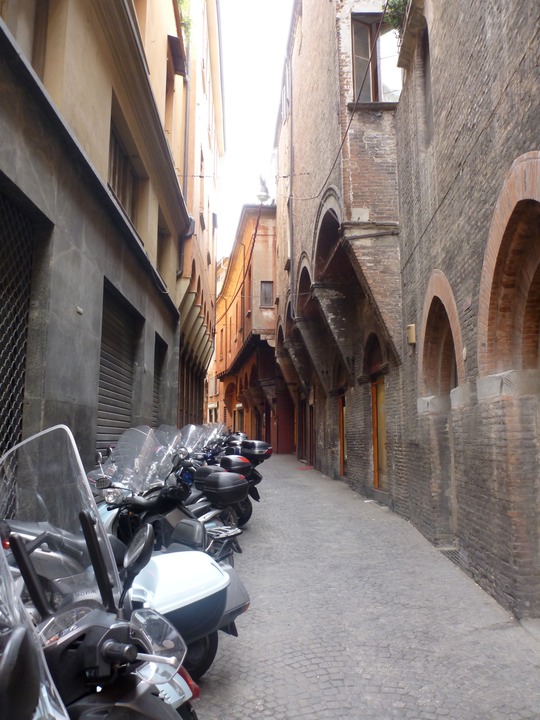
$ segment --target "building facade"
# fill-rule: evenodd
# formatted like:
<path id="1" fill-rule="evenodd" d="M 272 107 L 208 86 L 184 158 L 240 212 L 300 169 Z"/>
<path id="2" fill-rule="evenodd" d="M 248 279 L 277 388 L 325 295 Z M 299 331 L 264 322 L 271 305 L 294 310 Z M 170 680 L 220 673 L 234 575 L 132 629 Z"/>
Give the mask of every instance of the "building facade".
<path id="1" fill-rule="evenodd" d="M 395 115 L 399 93 L 399 76 L 388 71 L 398 63 L 396 35 L 385 24 L 379 37 L 376 32 L 383 13 L 379 2 L 340 2 L 324 3 L 296 2 L 283 80 L 283 93 L 276 137 L 278 164 L 277 217 L 278 236 L 277 269 L 279 298 L 276 351 L 277 361 L 297 410 L 296 425 L 297 454 L 329 475 L 346 478 L 352 485 L 398 502 L 404 495 L 401 468 L 388 466 L 390 447 L 400 445 L 401 359 L 402 352 Z M 383 67 L 375 61 L 384 55 L 393 59 L 393 65 Z"/>
<path id="2" fill-rule="evenodd" d="M 275 206 L 259 204 L 243 206 L 234 245 L 228 261 L 227 270 L 217 301 L 215 375 L 219 383 L 221 412 L 218 419 L 232 430 L 246 432 L 248 436 L 269 442 L 277 452 L 291 452 L 294 440 L 294 410 L 275 363 L 276 289 L 275 271 L 276 249 Z M 282 420 L 278 426 L 277 419 L 278 413 Z"/>
<path id="3" fill-rule="evenodd" d="M 215 321 L 216 283 L 216 254 L 218 227 L 216 203 L 219 190 L 218 177 L 225 150 L 219 9 L 219 0 L 189 0 L 188 7 L 189 16 L 188 51 L 188 72 L 185 85 L 189 110 L 187 117 L 187 149 L 182 180 L 184 197 L 193 220 L 193 234 L 189 233 L 183 248 L 183 268 L 178 278 L 177 297 L 181 320 L 179 398 L 178 426 L 202 422 L 205 418 L 204 406 L 206 401 L 205 383 L 213 352 Z"/>
<path id="4" fill-rule="evenodd" d="M 2 451 L 25 435 L 62 421 L 74 430 L 85 464 L 92 465 L 95 448 L 110 445 L 127 426 L 179 422 L 189 406 L 202 417 L 202 382 L 212 340 L 212 273 L 211 234 L 201 234 L 202 215 L 206 227 L 213 227 L 208 203 L 189 189 L 187 178 L 200 174 L 201 142 L 195 143 L 189 116 L 192 100 L 188 89 L 191 72 L 178 4 L 171 1 L 155 5 L 144 0 L 82 3 L 77 0 L 8 0 L 0 9 L 0 62 L 1 84 L 0 121 L 0 272 L 2 284 L 0 383 L 3 409 L 1 435 Z M 185 296 L 195 286 L 204 330 L 186 327 Z M 212 148 L 209 176 L 222 151 L 221 112 L 214 112 L 216 145 Z M 218 33 L 208 30 L 218 19 L 215 11 L 204 29 L 218 42 Z M 193 146 L 199 154 L 196 168 L 190 167 Z M 220 84 L 211 99 L 221 108 Z M 191 364 L 185 371 L 185 347 Z"/>
<path id="5" fill-rule="evenodd" d="M 458 0 L 448 3 L 412 0 L 408 9 L 399 61 L 406 77 L 396 117 L 398 151 L 403 324 L 415 324 L 416 343 L 404 357 L 403 431 L 411 519 L 435 544 L 456 549 L 459 564 L 516 616 L 540 615 L 539 458 L 539 312 L 537 286 L 540 273 L 540 169 L 538 80 L 540 9 L 535 2 L 508 2 L 484 10 Z"/>
<path id="6" fill-rule="evenodd" d="M 539 472 L 538 296 L 539 180 L 538 116 L 539 8 L 533 0 L 516 0 L 486 9 L 459 1 L 409 0 L 396 52 L 382 2 L 342 0 L 321 4 L 298 0 L 291 29 L 276 140 L 278 152 L 276 358 L 295 407 L 297 456 L 409 518 L 421 532 L 518 617 L 540 615 Z"/>

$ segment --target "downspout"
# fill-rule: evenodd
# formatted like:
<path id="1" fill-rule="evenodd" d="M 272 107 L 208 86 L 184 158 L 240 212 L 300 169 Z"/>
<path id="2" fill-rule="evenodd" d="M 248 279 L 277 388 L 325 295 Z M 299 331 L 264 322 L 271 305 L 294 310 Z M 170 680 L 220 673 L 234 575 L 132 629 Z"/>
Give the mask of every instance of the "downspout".
<path id="1" fill-rule="evenodd" d="M 188 167 L 189 143 L 189 134 L 190 124 L 189 120 L 190 110 L 190 95 L 191 91 L 190 80 L 190 51 L 188 45 L 186 68 L 187 66 L 187 72 L 185 77 L 186 87 L 185 125 L 184 136 L 184 157 L 183 180 L 183 186 L 182 188 L 185 202 L 187 206 L 187 189 Z"/>
<path id="2" fill-rule="evenodd" d="M 191 84 L 189 78 L 189 49 L 188 49 L 186 61 L 186 65 L 187 71 L 184 77 L 186 85 L 186 102 L 184 122 L 184 176 L 182 182 L 182 194 L 187 207 L 187 184 L 189 164 L 189 104 L 191 92 Z M 195 221 L 192 215 L 189 215 L 189 227 L 179 240 L 182 244 L 180 254 L 179 268 L 175 276 L 180 277 L 184 274 L 184 260 L 185 256 L 184 249 L 185 242 L 191 238 L 195 232 Z"/>
<path id="3" fill-rule="evenodd" d="M 292 62 L 289 62 L 290 82 L 290 107 L 291 109 L 289 119 L 289 171 L 290 177 L 288 206 L 289 204 L 289 228 L 290 250 L 290 260 L 291 264 L 290 277 L 290 290 L 292 302 L 293 318 L 296 318 L 296 303 L 294 291 L 295 285 L 294 241 L 294 224 L 293 220 L 294 204 L 293 198 L 294 194 L 293 186 L 294 182 L 294 158 L 293 135 L 293 110 L 294 106 L 293 99 L 294 94 L 293 83 L 293 71 Z"/>

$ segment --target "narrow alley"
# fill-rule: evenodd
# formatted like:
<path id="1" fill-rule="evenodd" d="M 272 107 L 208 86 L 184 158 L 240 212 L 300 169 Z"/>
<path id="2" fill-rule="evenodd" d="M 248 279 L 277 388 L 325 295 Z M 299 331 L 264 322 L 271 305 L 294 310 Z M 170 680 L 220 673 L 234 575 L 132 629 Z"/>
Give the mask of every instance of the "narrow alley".
<path id="1" fill-rule="evenodd" d="M 238 619 L 239 638 L 221 635 L 216 662 L 201 681 L 201 697 L 196 708 L 201 720 L 295 720 L 299 719 L 386 720 L 390 718 L 470 720 L 532 720 L 540 717 L 540 637 L 535 635 L 535 623 L 520 624 L 414 528 L 397 515 L 297 461 L 293 455 L 276 455 L 262 465 L 261 499 L 241 539 L 243 552 L 234 563 L 252 597 L 249 611 Z"/>

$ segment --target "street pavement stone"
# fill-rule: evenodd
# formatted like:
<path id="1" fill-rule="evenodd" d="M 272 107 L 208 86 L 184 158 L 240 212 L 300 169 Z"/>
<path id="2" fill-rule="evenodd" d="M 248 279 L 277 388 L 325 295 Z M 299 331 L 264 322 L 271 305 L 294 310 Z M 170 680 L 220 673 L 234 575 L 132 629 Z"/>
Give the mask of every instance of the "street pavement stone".
<path id="1" fill-rule="evenodd" d="M 237 620 L 239 638 L 220 634 L 218 653 L 212 667 L 200 681 L 201 697 L 196 707 L 200 720 L 389 720 L 395 718 L 415 720 L 540 720 L 540 639 L 534 623 L 520 624 L 403 518 L 302 463 L 291 455 L 275 455 L 262 465 L 261 503 L 254 503 L 253 515 L 240 539 L 243 553 L 235 555 L 235 566 L 251 596 L 251 608 Z"/>

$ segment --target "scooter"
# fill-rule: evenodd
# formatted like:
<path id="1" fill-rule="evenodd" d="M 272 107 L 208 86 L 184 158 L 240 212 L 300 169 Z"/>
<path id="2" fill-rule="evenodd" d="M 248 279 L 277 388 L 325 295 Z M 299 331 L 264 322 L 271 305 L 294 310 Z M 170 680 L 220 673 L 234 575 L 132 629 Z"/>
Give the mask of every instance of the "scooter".
<path id="1" fill-rule="evenodd" d="M 2 543 L 14 589 L 11 594 L 23 602 L 34 622 L 54 684 L 71 720 L 90 720 L 97 717 L 117 717 L 150 720 L 181 717 L 193 720 L 196 716 L 189 702 L 193 694 L 187 680 L 178 674 L 186 649 L 185 643 L 174 626 L 152 608 L 134 609 L 126 600 L 136 576 L 149 561 L 153 548 L 153 534 L 150 526 L 142 528 L 126 551 L 124 561 L 124 581 L 121 585 L 111 546 L 97 511 L 72 434 L 66 426 L 55 426 L 15 446 L 0 459 L 0 508 Z"/>
<path id="2" fill-rule="evenodd" d="M 165 456 L 156 455 L 156 442 L 150 427 L 128 429 L 123 435 L 114 454 L 115 471 L 110 472 L 111 463 L 103 465 L 104 472 L 100 475 L 92 474 L 93 492 L 102 494 L 98 510 L 108 534 L 116 538 L 115 546 L 121 562 L 123 545 L 141 525 L 151 524 L 155 531 L 155 552 L 149 564 L 137 579 L 133 588 L 135 602 L 155 609 L 167 616 L 186 640 L 188 649 L 184 664 L 193 678 L 198 681 L 211 665 L 218 649 L 218 630 L 237 637 L 238 631 L 234 620 L 249 608 L 249 595 L 231 563 L 230 557 L 218 557 L 220 564 L 206 552 L 212 547 L 223 548 L 223 543 L 234 541 L 239 529 L 218 527 L 209 530 L 211 546 L 207 539 L 207 529 L 194 517 L 187 517 L 177 493 L 181 491 L 174 478 L 170 487 L 166 485 L 172 461 Z M 224 532 L 223 538 L 215 535 Z"/>

